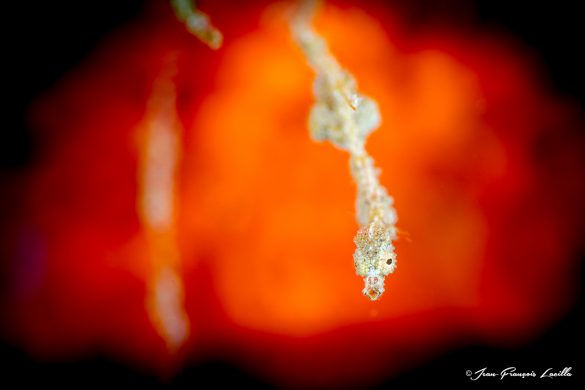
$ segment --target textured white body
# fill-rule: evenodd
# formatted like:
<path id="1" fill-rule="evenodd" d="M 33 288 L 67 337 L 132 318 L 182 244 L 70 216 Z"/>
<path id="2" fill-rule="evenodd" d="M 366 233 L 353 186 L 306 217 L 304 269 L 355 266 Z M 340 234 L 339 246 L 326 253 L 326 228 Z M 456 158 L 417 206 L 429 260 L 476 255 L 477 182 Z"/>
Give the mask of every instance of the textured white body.
<path id="1" fill-rule="evenodd" d="M 306 12 L 299 16 L 292 26 L 295 37 L 316 73 L 314 92 L 316 100 L 309 117 L 309 127 L 312 138 L 318 141 L 327 140 L 340 149 L 347 150 L 350 155 L 350 169 L 357 188 L 356 209 L 356 218 L 360 227 L 354 239 L 356 246 L 354 254 L 354 264 L 358 275 L 364 277 L 365 286 L 363 293 L 372 300 L 378 299 L 384 291 L 384 278 L 396 268 L 396 256 L 392 242 L 396 239 L 396 229 L 397 215 L 393 205 L 393 200 L 378 180 L 379 170 L 375 168 L 374 161 L 366 152 L 365 143 L 368 135 L 380 125 L 380 115 L 376 102 L 357 93 L 356 84 L 352 76 L 340 66 L 328 50 L 326 44 L 312 29 L 309 23 L 309 16 Z"/>

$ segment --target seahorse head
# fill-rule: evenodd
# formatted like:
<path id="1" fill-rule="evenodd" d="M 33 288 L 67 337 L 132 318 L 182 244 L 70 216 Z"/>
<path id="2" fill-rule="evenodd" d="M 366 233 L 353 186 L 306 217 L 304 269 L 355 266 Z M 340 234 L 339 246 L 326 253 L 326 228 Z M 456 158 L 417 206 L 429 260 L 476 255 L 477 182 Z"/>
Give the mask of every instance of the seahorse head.
<path id="1" fill-rule="evenodd" d="M 394 228 L 385 224 L 379 219 L 375 219 L 371 223 L 360 228 L 354 240 L 356 247 L 354 254 L 354 264 L 356 268 L 356 273 L 364 278 L 365 286 L 362 291 L 367 297 L 373 301 L 377 300 L 381 296 L 384 291 L 384 286 L 385 276 L 393 272 L 396 266 L 396 255 L 392 244 L 392 240 L 395 236 Z"/>

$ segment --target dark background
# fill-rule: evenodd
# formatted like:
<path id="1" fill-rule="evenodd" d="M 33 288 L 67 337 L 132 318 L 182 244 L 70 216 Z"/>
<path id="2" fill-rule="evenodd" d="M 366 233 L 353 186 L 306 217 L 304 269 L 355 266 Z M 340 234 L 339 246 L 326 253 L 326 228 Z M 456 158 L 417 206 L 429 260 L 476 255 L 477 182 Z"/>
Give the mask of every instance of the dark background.
<path id="1" fill-rule="evenodd" d="M 51 87 L 59 78 L 78 65 L 104 35 L 138 15 L 144 7 L 144 0 L 100 0 L 96 1 L 16 1 L 2 6 L 2 92 L 2 129 L 0 133 L 0 176 L 15 175 L 27 168 L 34 158 L 36 147 L 26 123 L 26 109 L 39 93 Z M 578 2 L 563 1 L 547 2 L 498 1 L 490 0 L 463 1 L 451 0 L 443 1 L 418 0 L 409 2 L 392 1 L 392 5 L 421 24 L 436 22 L 455 24 L 470 22 L 469 18 L 459 18 L 463 11 L 477 27 L 498 32 L 505 32 L 517 38 L 537 56 L 549 77 L 553 91 L 575 101 L 583 111 L 585 100 L 585 62 L 582 53 L 585 30 Z M 379 388 L 390 388 L 429 384 L 435 386 L 465 384 L 503 385 L 498 379 L 471 382 L 464 374 L 467 369 L 476 370 L 486 366 L 497 371 L 513 365 L 520 371 L 542 371 L 550 366 L 557 370 L 572 366 L 572 377 L 552 380 L 508 378 L 505 382 L 510 385 L 545 383 L 561 388 L 577 386 L 585 376 L 583 372 L 583 291 L 582 287 L 577 304 L 570 313 L 535 342 L 517 349 L 501 349 L 473 346 L 453 351 L 386 382 Z M 162 382 L 157 377 L 105 358 L 46 363 L 33 360 L 7 340 L 2 340 L 0 346 L 0 387 L 21 388 L 25 385 L 102 385 L 161 386 Z M 215 388 L 271 387 L 260 380 L 227 362 L 210 361 L 187 366 L 167 384 L 192 388 L 213 382 Z M 583 268 L 581 263 L 581 280 L 583 280 Z"/>

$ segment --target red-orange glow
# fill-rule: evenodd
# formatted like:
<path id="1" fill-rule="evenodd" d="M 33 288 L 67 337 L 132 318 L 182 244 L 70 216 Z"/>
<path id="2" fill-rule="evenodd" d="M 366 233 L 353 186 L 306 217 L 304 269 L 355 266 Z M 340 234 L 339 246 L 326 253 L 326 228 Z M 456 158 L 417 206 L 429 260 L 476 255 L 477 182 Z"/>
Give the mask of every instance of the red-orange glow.
<path id="1" fill-rule="evenodd" d="M 397 271 L 386 279 L 386 292 L 376 303 L 362 296 L 363 281 L 355 275 L 352 257 L 357 226 L 354 214 L 355 190 L 350 177 L 347 154 L 327 144 L 314 143 L 308 136 L 307 117 L 312 100 L 313 74 L 290 36 L 284 16 L 286 6 L 205 9 L 224 34 L 224 46 L 214 53 L 186 33 L 167 8 L 129 27 L 107 42 L 86 63 L 38 101 L 30 115 L 46 146 L 27 182 L 20 232 L 27 248 L 37 248 L 36 254 L 14 247 L 15 257 L 40 273 L 37 283 L 13 297 L 11 317 L 14 337 L 35 354 L 50 357 L 102 350 L 144 366 L 167 367 L 174 359 L 149 321 L 143 302 L 153 271 L 136 207 L 138 159 L 136 149 L 136 130 L 144 119 L 153 85 L 170 53 L 177 53 L 176 108 L 183 134 L 176 186 L 176 238 L 191 334 L 180 354 L 200 358 L 210 351 L 276 381 L 317 384 L 364 383 L 398 372 L 452 344 L 473 340 L 509 344 L 529 340 L 568 309 L 573 295 L 576 240 L 581 229 L 584 144 L 576 130 L 583 129 L 573 110 L 544 89 L 530 60 L 511 49 L 506 41 L 480 35 L 455 35 L 433 30 L 413 41 L 393 34 L 387 25 L 395 22 L 388 13 L 362 5 L 364 10 L 328 5 L 316 19 L 316 28 L 325 36 L 340 63 L 354 75 L 362 92 L 379 102 L 383 124 L 368 140 L 368 149 L 382 170 L 381 181 L 395 199 L 399 227 L 409 238 L 397 242 Z"/>

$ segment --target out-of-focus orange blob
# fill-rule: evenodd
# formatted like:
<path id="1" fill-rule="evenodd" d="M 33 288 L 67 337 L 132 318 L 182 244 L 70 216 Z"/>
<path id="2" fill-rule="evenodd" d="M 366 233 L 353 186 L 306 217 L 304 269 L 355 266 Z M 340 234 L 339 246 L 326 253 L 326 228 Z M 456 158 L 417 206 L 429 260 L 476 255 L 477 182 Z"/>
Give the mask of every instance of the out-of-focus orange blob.
<path id="1" fill-rule="evenodd" d="M 213 183 L 203 189 L 199 186 L 192 192 L 210 192 L 209 203 L 193 202 L 190 207 L 204 209 L 224 221 L 218 230 L 230 244 L 222 248 L 212 266 L 216 270 L 219 292 L 230 315 L 240 324 L 270 332 L 305 335 L 371 319 L 371 312 L 374 307 L 378 318 L 395 318 L 437 306 L 469 307 L 478 304 L 477 290 L 487 230 L 479 205 L 473 203 L 472 188 L 452 186 L 433 177 L 432 170 L 444 165 L 464 163 L 465 155 L 471 151 L 483 162 L 483 156 L 490 158 L 489 165 L 478 170 L 470 160 L 468 169 L 479 172 L 470 185 L 479 186 L 503 174 L 504 147 L 481 121 L 479 85 L 472 72 L 446 53 L 428 50 L 408 56 L 396 54 L 383 31 L 371 18 L 356 10 L 332 10 L 322 15 L 320 30 L 325 31 L 334 52 L 340 46 L 339 61 L 354 73 L 362 90 L 379 102 L 384 123 L 368 145 L 383 171 L 382 181 L 394 196 L 399 210 L 400 228 L 410 234 L 412 243 L 399 243 L 399 270 L 388 282 L 388 295 L 378 304 L 365 304 L 359 292 L 362 281 L 354 275 L 352 257 L 356 224 L 354 215 L 355 189 L 348 174 L 348 156 L 326 144 L 316 144 L 308 136 L 306 127 L 313 77 L 282 20 L 277 19 L 233 43 L 226 51 L 226 59 L 220 67 L 217 86 L 200 110 L 194 125 L 205 134 L 201 140 L 210 150 L 209 164 L 213 167 Z M 228 144 L 234 144 L 231 154 L 223 152 Z M 193 220 L 200 212 L 192 210 Z M 397 71 L 406 67 L 407 75 Z"/>
<path id="2" fill-rule="evenodd" d="M 581 169 L 583 141 L 575 130 L 581 127 L 570 107 L 544 91 L 528 58 L 513 51 L 507 42 L 479 34 L 455 35 L 433 30 L 413 41 L 392 32 L 388 25 L 396 22 L 386 10 L 326 6 L 315 22 L 341 64 L 357 78 L 359 89 L 379 102 L 383 124 L 370 138 L 367 147 L 381 169 L 381 180 L 394 198 L 404 238 L 397 243 L 398 269 L 387 281 L 387 291 L 379 302 L 372 303 L 361 294 L 362 282 L 353 269 L 355 193 L 345 152 L 309 139 L 306 119 L 313 100 L 311 89 L 314 76 L 288 32 L 285 5 L 233 10 L 217 8 L 208 11 L 225 36 L 224 47 L 215 55 L 186 33 L 167 9 L 119 33 L 121 40 L 107 42 L 83 67 L 42 98 L 33 112 L 35 123 L 48 143 L 37 170 L 31 175 L 21 224 L 25 246 L 38 248 L 35 254 L 16 248 L 20 260 L 40 269 L 37 283 L 13 299 L 15 333 L 29 349 L 47 356 L 99 347 L 146 365 L 165 366 L 171 359 L 144 312 L 145 280 L 149 271 L 143 264 L 144 246 L 135 206 L 137 186 L 135 131 L 144 116 L 152 86 L 169 52 L 177 52 L 176 109 L 185 130 L 177 186 L 177 232 L 192 335 L 182 353 L 201 356 L 210 351 L 276 380 L 298 383 L 327 384 L 373 381 L 403 369 L 453 343 L 482 340 L 499 343 L 523 342 L 554 320 L 571 305 L 575 248 L 585 186 Z"/>

